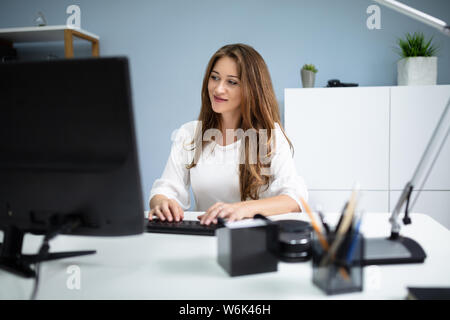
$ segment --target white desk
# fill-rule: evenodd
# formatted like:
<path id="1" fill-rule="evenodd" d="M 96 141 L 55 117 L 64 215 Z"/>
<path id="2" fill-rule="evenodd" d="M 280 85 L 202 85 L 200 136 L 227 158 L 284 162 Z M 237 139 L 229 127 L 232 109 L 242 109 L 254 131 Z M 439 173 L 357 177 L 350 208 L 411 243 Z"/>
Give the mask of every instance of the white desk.
<path id="1" fill-rule="evenodd" d="M 312 273 L 311 262 L 297 263 L 279 263 L 277 272 L 230 278 L 217 262 L 217 237 L 159 234 L 147 233 L 137 236 L 110 238 L 67 236 L 59 236 L 51 242 L 51 252 L 96 249 L 96 255 L 71 258 L 48 262 L 42 264 L 38 299 L 152 299 L 156 300 L 171 299 L 177 300 L 200 299 L 244 299 L 259 300 L 263 299 L 278 300 L 303 299 L 404 299 L 407 294 L 406 286 L 450 286 L 450 231 L 425 214 L 412 214 L 412 225 L 402 228 L 402 235 L 411 237 L 419 242 L 427 253 L 427 258 L 423 264 L 383 266 L 373 266 L 364 268 L 364 292 L 357 293 L 328 296 L 312 284 Z M 33 280 L 20 278 L 0 270 L 0 299 L 29 299 L 33 286 Z M 387 213 L 367 213 L 361 229 L 366 237 L 388 236 L 390 229 Z M 66 268 L 76 264 L 81 270 L 81 288 L 69 290 L 66 284 L 69 276 Z M 27 235 L 24 242 L 24 253 L 35 253 L 41 243 L 41 236 Z M 305 214 L 298 213 L 277 216 L 273 219 L 288 218 L 307 219 Z M 325 216 L 331 224 L 336 223 L 338 215 L 330 213 Z M 186 213 L 186 218 L 195 219 L 197 213 Z"/>

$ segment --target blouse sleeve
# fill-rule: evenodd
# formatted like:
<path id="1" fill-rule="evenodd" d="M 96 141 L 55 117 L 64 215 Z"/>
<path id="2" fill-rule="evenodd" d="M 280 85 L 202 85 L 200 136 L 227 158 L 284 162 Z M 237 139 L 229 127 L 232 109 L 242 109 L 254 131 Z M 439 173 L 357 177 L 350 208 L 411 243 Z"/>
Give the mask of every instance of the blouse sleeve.
<path id="1" fill-rule="evenodd" d="M 190 176 L 189 171 L 186 167 L 190 154 L 188 145 L 192 139 L 192 134 L 185 124 L 172 135 L 172 145 L 169 157 L 162 175 L 159 179 L 155 180 L 150 193 L 150 200 L 157 194 L 164 195 L 170 199 L 174 199 L 179 203 L 183 210 L 188 210 L 190 207 L 190 195 L 189 191 L 190 183 Z"/>
<path id="2" fill-rule="evenodd" d="M 271 162 L 271 167 L 270 171 L 271 175 L 271 182 L 267 190 L 269 196 L 286 195 L 290 196 L 291 198 L 295 200 L 303 212 L 305 211 L 301 202 L 299 201 L 301 196 L 306 202 L 308 199 L 308 193 L 306 185 L 303 178 L 299 175 L 298 176 L 290 146 L 286 138 L 277 123 L 275 133 L 275 152 Z"/>

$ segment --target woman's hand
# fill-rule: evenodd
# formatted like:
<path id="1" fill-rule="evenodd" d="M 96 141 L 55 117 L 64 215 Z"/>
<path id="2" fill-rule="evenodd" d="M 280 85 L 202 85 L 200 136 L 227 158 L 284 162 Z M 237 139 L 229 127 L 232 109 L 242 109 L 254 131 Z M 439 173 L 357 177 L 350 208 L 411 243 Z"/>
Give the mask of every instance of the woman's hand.
<path id="1" fill-rule="evenodd" d="M 175 199 L 169 199 L 164 197 L 160 199 L 154 199 L 157 200 L 153 207 L 150 211 L 148 217 L 151 221 L 154 215 L 158 217 L 161 221 L 165 221 L 166 219 L 171 222 L 172 221 L 179 221 L 183 220 L 184 216 L 184 211 Z"/>
<path id="2" fill-rule="evenodd" d="M 243 219 L 244 218 L 249 218 L 252 216 L 248 206 L 245 202 L 239 202 L 230 204 L 221 202 L 217 202 L 207 210 L 205 214 L 198 216 L 198 219 L 200 219 L 200 223 L 208 225 L 212 222 L 213 223 L 217 223 L 217 218 L 226 218 L 230 222 Z"/>

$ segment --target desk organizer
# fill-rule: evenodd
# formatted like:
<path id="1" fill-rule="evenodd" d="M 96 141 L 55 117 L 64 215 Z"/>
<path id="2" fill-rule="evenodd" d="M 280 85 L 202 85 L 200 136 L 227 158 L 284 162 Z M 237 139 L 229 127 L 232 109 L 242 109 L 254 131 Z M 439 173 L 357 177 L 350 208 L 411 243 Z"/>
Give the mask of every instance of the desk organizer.
<path id="1" fill-rule="evenodd" d="M 328 295 L 363 291 L 363 272 L 362 257 L 364 257 L 364 238 L 362 234 L 358 233 L 357 237 L 352 233 L 344 238 L 334 258 L 331 258 L 328 263 L 323 264 L 323 258 L 327 253 L 323 248 L 316 235 L 317 234 L 313 234 L 312 251 L 313 283 Z M 326 238 L 331 247 L 336 235 L 332 234 Z M 353 251 L 351 255 L 351 260 L 348 255 L 349 250 Z"/>
<path id="2" fill-rule="evenodd" d="M 277 271 L 278 261 L 277 251 L 278 247 L 278 226 L 258 219 L 257 222 L 252 224 L 237 222 L 232 224 L 228 227 L 220 228 L 216 230 L 216 234 L 218 241 L 218 262 L 227 273 L 231 276 L 237 276 Z"/>

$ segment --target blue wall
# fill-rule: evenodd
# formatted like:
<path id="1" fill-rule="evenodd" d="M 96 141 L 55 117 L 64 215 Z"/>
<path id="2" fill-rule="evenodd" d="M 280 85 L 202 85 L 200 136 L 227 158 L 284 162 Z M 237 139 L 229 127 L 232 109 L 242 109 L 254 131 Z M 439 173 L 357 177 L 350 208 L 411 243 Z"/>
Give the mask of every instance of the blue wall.
<path id="1" fill-rule="evenodd" d="M 250 44 L 262 54 L 270 69 L 276 94 L 282 109 L 284 88 L 301 87 L 299 68 L 306 63 L 314 63 L 319 70 L 315 86 L 324 87 L 328 79 L 337 78 L 347 82 L 355 82 L 362 86 L 387 86 L 396 84 L 396 62 L 399 58 L 394 49 L 397 37 L 401 37 L 407 32 L 422 31 L 427 37 L 432 36 L 440 47 L 438 67 L 438 84 L 450 84 L 450 39 L 429 27 L 389 9 L 381 6 L 381 30 L 369 30 L 366 25 L 367 7 L 376 3 L 369 0 L 231 0 L 92 0 L 80 1 L 58 0 L 0 0 L 0 28 L 31 26 L 38 10 L 44 12 L 49 25 L 64 25 L 67 18 L 66 7 L 72 3 L 81 6 L 81 28 L 101 36 L 100 47 L 102 56 L 127 55 L 130 60 L 142 180 L 145 199 L 148 197 L 153 181 L 161 175 L 169 153 L 171 132 L 183 123 L 196 118 L 199 112 L 201 83 L 206 65 L 211 55 L 224 44 L 240 42 Z M 403 0 L 404 3 L 450 23 L 450 0 Z M 17 45 L 20 56 L 25 59 L 43 59 L 50 53 L 62 57 L 63 53 L 62 45 L 53 43 L 42 45 Z M 75 48 L 75 56 L 89 56 L 89 44 L 83 42 Z"/>

